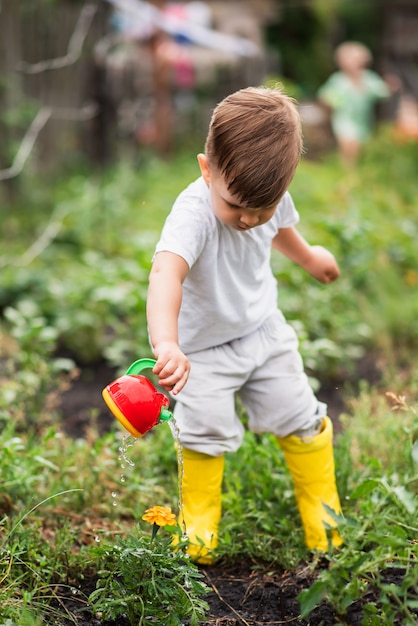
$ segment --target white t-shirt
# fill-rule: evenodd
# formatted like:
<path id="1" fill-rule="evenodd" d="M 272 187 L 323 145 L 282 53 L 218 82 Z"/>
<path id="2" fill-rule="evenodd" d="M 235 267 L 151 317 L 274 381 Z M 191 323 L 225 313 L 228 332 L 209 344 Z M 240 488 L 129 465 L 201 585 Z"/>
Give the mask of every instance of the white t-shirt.
<path id="1" fill-rule="evenodd" d="M 279 229 L 295 225 L 300 220 L 290 194 L 286 193 L 278 205 L 275 214 L 267 223 L 244 232 L 225 225 L 215 217 L 212 209 L 209 190 L 203 179 L 199 178 L 188 186 L 177 198 L 163 228 L 160 240 L 156 247 L 156 252 L 167 251 L 181 256 L 191 268 L 183 284 L 183 295 L 179 321 L 179 346 L 186 354 L 223 344 L 252 333 L 277 309 L 277 284 L 270 266 L 271 244 Z"/>

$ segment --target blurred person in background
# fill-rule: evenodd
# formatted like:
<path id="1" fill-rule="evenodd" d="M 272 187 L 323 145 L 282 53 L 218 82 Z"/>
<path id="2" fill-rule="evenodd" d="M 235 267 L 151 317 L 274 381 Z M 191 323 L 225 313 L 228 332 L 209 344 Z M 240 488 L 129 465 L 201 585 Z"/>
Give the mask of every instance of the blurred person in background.
<path id="1" fill-rule="evenodd" d="M 387 98 L 401 87 L 401 82 L 395 75 L 387 76 L 383 79 L 375 72 L 368 68 L 372 61 L 372 55 L 369 49 L 359 42 L 348 41 L 339 45 L 335 51 L 335 62 L 338 68 L 318 90 L 318 99 L 331 111 L 331 125 L 338 147 L 342 162 L 349 166 L 355 165 L 358 159 L 363 145 L 369 139 L 373 127 L 374 115 L 374 106 L 379 100 Z"/>

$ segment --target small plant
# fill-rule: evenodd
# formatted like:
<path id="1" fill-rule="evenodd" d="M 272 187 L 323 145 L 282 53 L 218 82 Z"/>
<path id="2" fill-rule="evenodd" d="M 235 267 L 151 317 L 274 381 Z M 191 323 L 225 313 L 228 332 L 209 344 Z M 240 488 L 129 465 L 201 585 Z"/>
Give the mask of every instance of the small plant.
<path id="1" fill-rule="evenodd" d="M 37 304 L 29 300 L 21 300 L 15 308 L 9 306 L 2 312 L 7 323 L 6 329 L 10 338 L 8 349 L 0 361 L 0 425 L 11 423 L 20 424 L 22 431 L 39 430 L 41 423 L 50 422 L 58 403 L 58 394 L 64 390 L 75 371 L 75 366 L 71 359 L 57 358 L 54 354 L 57 347 L 57 330 L 50 325 L 41 313 Z"/>
<path id="2" fill-rule="evenodd" d="M 132 626 L 146 626 L 150 625 L 165 626 L 180 626 L 187 617 L 191 626 L 197 626 L 209 607 L 201 597 L 208 592 L 208 588 L 200 579 L 202 575 L 181 548 L 181 543 L 174 552 L 171 534 L 157 540 L 157 534 L 161 526 L 166 526 L 169 533 L 181 533 L 170 508 L 156 506 L 147 510 L 142 519 L 153 525 L 151 537 L 140 534 L 136 536 L 118 537 L 117 545 L 103 545 L 98 548 L 98 556 L 103 560 L 103 566 L 99 573 L 97 588 L 90 596 L 89 600 L 94 611 L 101 614 L 103 619 L 117 619 L 123 615 L 127 616 Z"/>
<path id="3" fill-rule="evenodd" d="M 68 522 L 54 532 L 53 541 L 51 529 L 50 543 L 44 535 L 42 524 L 34 514 L 56 499 L 79 491 L 78 488 L 51 495 L 18 516 L 15 522 L 6 515 L 0 522 L 0 587 L 2 592 L 0 607 L 0 620 L 7 618 L 6 622 L 0 621 L 1 626 L 38 626 L 45 623 L 44 618 L 51 618 L 57 625 L 63 612 L 51 605 L 57 598 L 57 580 L 69 580 L 75 560 L 73 556 L 74 535 Z M 13 506 L 12 499 L 6 498 L 6 494 L 0 492 L 0 509 Z"/>

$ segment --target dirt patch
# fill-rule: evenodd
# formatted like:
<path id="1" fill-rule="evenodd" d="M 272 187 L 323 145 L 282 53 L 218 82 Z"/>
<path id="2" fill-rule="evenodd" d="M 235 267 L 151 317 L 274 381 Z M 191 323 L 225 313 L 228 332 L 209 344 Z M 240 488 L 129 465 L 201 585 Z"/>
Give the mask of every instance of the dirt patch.
<path id="1" fill-rule="evenodd" d="M 360 601 L 349 606 L 345 615 L 338 615 L 333 608 L 324 601 L 313 610 L 307 619 L 302 619 L 300 615 L 300 607 L 297 597 L 302 590 L 311 586 L 315 578 L 308 563 L 289 571 L 281 571 L 259 566 L 256 570 L 243 563 L 228 565 L 220 563 L 209 568 L 200 568 L 206 583 L 211 590 L 205 598 L 210 607 L 205 620 L 199 626 L 268 626 L 290 624 L 297 624 L 301 626 L 334 626 L 339 623 L 348 626 L 362 626 L 363 607 L 367 602 L 378 606 L 378 592 L 371 588 Z M 76 597 L 68 589 L 56 590 L 60 597 L 59 608 L 66 611 L 72 618 L 62 622 L 62 626 L 130 626 L 128 619 L 122 616 L 115 620 L 102 620 L 87 610 L 87 596 L 95 587 L 94 580 L 85 580 L 82 589 Z M 400 570 L 395 570 L 387 573 L 386 584 L 401 585 L 404 573 Z M 401 617 L 390 622 L 392 626 L 400 626 L 403 622 Z M 186 621 L 183 626 L 189 626 Z M 56 626 L 56 619 L 52 624 Z"/>
<path id="2" fill-rule="evenodd" d="M 303 588 L 309 587 L 313 580 L 308 567 L 300 567 L 292 571 L 250 570 L 244 565 L 221 567 L 205 570 L 206 583 L 213 589 L 208 598 L 210 610 L 206 624 L 233 626 L 267 624 L 284 624 L 294 622 L 301 624 L 335 624 L 335 613 L 326 605 L 317 608 L 308 621 L 300 619 L 300 608 L 297 596 Z"/>
<path id="3" fill-rule="evenodd" d="M 93 424 L 97 427 L 99 433 L 103 434 L 109 430 L 114 420 L 103 400 L 102 391 L 104 387 L 115 379 L 117 375 L 115 370 L 104 363 L 100 363 L 95 365 L 79 369 L 79 376 L 73 380 L 69 389 L 62 394 L 60 401 L 60 412 L 63 416 L 62 428 L 71 438 L 84 437 L 86 429 Z"/>

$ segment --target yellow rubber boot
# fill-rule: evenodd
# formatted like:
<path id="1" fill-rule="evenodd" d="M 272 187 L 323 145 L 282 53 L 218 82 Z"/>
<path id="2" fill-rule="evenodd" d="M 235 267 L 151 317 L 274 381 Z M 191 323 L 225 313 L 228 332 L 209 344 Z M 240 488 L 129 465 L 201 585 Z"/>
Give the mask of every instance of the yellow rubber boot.
<path id="1" fill-rule="evenodd" d="M 183 475 L 182 486 L 183 508 L 180 512 L 179 521 L 180 526 L 185 525 L 189 543 L 187 550 L 193 560 L 202 564 L 211 564 L 213 559 L 210 553 L 218 545 L 218 532 L 221 515 L 221 496 L 224 467 L 224 456 L 215 457 L 191 450 L 183 448 Z"/>
<path id="2" fill-rule="evenodd" d="M 326 512 L 323 504 L 325 504 L 338 514 L 342 511 L 335 481 L 334 457 L 333 452 L 333 429 L 331 420 L 326 416 L 322 421 L 322 430 L 308 442 L 304 442 L 301 438 L 293 435 L 283 438 L 277 438 L 282 449 L 288 466 L 293 479 L 295 495 L 305 534 L 305 543 L 310 550 L 327 551 L 328 547 L 328 539 L 324 522 L 336 529 L 336 521 Z M 342 540 L 337 530 L 331 530 L 331 542 L 334 547 L 341 544 Z"/>

